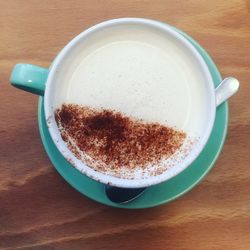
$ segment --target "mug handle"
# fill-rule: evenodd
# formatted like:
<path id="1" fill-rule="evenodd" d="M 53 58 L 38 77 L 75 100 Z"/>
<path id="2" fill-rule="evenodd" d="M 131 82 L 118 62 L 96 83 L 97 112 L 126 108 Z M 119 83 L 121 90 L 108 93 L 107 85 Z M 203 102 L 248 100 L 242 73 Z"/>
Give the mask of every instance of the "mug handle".
<path id="1" fill-rule="evenodd" d="M 48 75 L 49 71 L 48 69 L 33 65 L 29 64 L 25 64 L 19 63 L 21 64 L 16 64 L 12 71 L 10 79 L 10 83 L 15 87 L 35 94 L 43 96 L 44 94 L 45 89 L 45 85 Z"/>

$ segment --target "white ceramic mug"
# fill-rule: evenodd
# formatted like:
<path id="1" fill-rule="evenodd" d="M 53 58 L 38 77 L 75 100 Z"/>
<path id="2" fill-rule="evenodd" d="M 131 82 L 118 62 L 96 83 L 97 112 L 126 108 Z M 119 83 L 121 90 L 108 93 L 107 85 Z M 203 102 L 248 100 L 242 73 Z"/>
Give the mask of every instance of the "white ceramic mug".
<path id="1" fill-rule="evenodd" d="M 226 78 L 215 90 L 211 75 L 205 62 L 202 57 L 192 44 L 188 40 L 169 25 L 157 21 L 138 18 L 122 18 L 106 21 L 96 25 L 86 30 L 73 39 L 63 48 L 54 61 L 49 69 L 39 67 L 27 64 L 17 64 L 13 70 L 10 81 L 15 87 L 44 96 L 44 107 L 46 120 L 49 132 L 56 146 L 63 156 L 76 168 L 82 173 L 102 183 L 125 188 L 134 188 L 145 187 L 157 184 L 167 180 L 178 174 L 188 167 L 198 156 L 206 144 L 212 130 L 215 118 L 216 111 L 216 107 L 226 100 L 238 90 L 239 86 L 239 82 L 234 78 Z M 78 48 L 84 48 L 84 43 L 97 32 L 108 27 L 121 25 L 124 24 L 136 25 L 138 24 L 161 30 L 162 31 L 178 40 L 193 56 L 197 61 L 203 72 L 206 82 L 207 93 L 210 110 L 207 115 L 208 117 L 208 122 L 204 128 L 203 136 L 185 159 L 176 166 L 167 170 L 161 175 L 143 179 L 123 179 L 101 173 L 94 170 L 75 157 L 73 153 L 68 148 L 66 144 L 62 139 L 54 117 L 54 110 L 52 101 L 60 87 L 56 83 L 55 79 L 59 77 L 63 77 L 63 71 L 70 63 L 70 58 L 76 53 Z"/>

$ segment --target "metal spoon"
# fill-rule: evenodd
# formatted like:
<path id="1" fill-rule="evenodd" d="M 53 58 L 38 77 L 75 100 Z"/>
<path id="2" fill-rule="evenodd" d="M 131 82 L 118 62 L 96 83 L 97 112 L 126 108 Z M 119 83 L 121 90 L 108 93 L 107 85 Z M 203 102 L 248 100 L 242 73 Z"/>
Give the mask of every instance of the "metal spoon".
<path id="1" fill-rule="evenodd" d="M 106 195 L 111 201 L 115 203 L 122 204 L 130 202 L 141 196 L 146 189 L 147 188 L 120 188 L 107 185 L 105 185 L 105 189 Z"/>
<path id="2" fill-rule="evenodd" d="M 105 185 L 105 189 L 106 195 L 112 202 L 120 204 L 127 203 L 132 201 L 142 195 L 146 188 L 120 188 L 107 185 Z M 218 106 L 225 101 L 235 93 L 239 88 L 239 81 L 233 77 L 229 77 L 224 79 L 216 89 L 215 91 L 216 99 L 216 106 Z"/>

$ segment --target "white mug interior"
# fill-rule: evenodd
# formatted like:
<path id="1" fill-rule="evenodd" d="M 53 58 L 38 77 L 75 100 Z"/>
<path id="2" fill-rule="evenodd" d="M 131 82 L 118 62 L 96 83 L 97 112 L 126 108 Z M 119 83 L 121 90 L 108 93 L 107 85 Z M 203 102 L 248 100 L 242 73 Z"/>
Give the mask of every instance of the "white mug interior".
<path id="1" fill-rule="evenodd" d="M 56 146 L 63 156 L 78 170 L 89 177 L 102 183 L 125 188 L 134 188 L 145 187 L 157 184 L 167 180 L 177 175 L 189 166 L 198 156 L 206 144 L 211 133 L 214 122 L 216 109 L 215 92 L 212 77 L 206 64 L 202 57 L 191 43 L 183 36 L 166 24 L 153 20 L 137 18 L 121 18 L 103 22 L 92 27 L 83 32 L 67 44 L 58 55 L 51 66 L 46 84 L 44 99 L 45 116 L 50 134 Z M 84 48 L 84 43 L 91 41 L 91 37 L 99 31 L 109 27 L 123 25 L 123 24 L 142 25 L 148 26 L 155 29 L 158 29 L 175 38 L 190 52 L 197 62 L 206 82 L 207 98 L 209 109 L 207 113 L 207 121 L 203 131 L 202 136 L 191 150 L 187 157 L 177 165 L 167 170 L 163 173 L 157 176 L 153 176 L 149 178 L 139 179 L 124 179 L 112 176 L 96 171 L 75 157 L 73 153 L 68 148 L 65 142 L 63 141 L 54 116 L 55 106 L 54 108 L 53 100 L 59 92 L 60 85 L 58 83 L 58 78 L 63 78 L 65 74 L 64 73 L 69 67 L 75 67 L 75 65 L 71 63 L 73 58 L 79 53 L 79 49 Z"/>

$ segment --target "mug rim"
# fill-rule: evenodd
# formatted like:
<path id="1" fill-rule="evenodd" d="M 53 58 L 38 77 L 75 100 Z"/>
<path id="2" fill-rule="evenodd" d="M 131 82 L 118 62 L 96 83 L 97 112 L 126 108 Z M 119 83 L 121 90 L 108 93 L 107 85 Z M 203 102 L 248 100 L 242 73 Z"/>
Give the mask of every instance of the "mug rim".
<path id="1" fill-rule="evenodd" d="M 205 61 L 195 47 L 182 35 L 167 24 L 155 20 L 140 18 L 119 18 L 105 21 L 97 24 L 87 29 L 74 38 L 62 49 L 53 62 L 50 68 L 44 95 L 44 107 L 47 126 L 52 139 L 58 149 L 65 159 L 69 162 L 78 170 L 82 173 L 95 180 L 102 183 L 123 188 L 137 188 L 150 186 L 158 184 L 171 178 L 182 172 L 184 170 L 197 158 L 206 144 L 211 133 L 214 122 L 216 110 L 215 91 L 211 74 Z M 169 169 L 159 175 L 143 179 L 124 179 L 116 177 L 99 172 L 88 166 L 80 160 L 76 158 L 72 152 L 68 148 L 66 144 L 62 139 L 54 117 L 54 107 L 50 103 L 50 94 L 53 89 L 53 80 L 61 63 L 71 50 L 74 47 L 86 37 L 98 30 L 111 26 L 125 23 L 141 24 L 161 29 L 177 39 L 192 52 L 202 68 L 209 90 L 208 94 L 212 105 L 210 108 L 210 115 L 209 124 L 206 124 L 205 132 L 191 153 L 187 156 L 187 160 L 181 162 L 178 166 L 174 166 L 173 170 Z"/>

